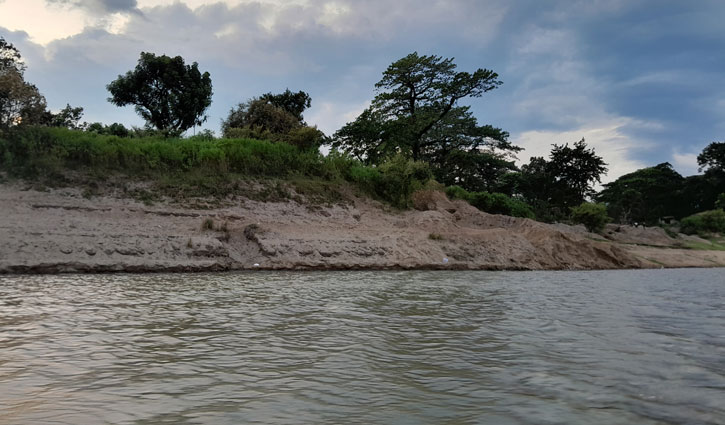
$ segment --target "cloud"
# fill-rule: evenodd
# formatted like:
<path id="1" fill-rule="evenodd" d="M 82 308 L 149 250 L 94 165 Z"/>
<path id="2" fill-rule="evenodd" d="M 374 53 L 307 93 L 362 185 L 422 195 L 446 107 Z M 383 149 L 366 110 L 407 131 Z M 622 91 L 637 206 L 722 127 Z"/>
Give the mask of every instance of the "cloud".
<path id="1" fill-rule="evenodd" d="M 342 102 L 328 101 L 322 101 L 308 112 L 305 116 L 307 122 L 316 124 L 325 134 L 331 135 L 347 123 L 353 121 L 370 105 L 370 101 L 350 104 Z"/>
<path id="2" fill-rule="evenodd" d="M 699 172 L 698 168 L 697 157 L 698 153 L 682 153 L 676 150 L 672 154 L 672 165 L 678 172 L 684 176 L 688 176 L 700 173 Z"/>
<path id="3" fill-rule="evenodd" d="M 131 12 L 138 13 L 137 4 L 137 0 L 46 0 L 47 4 L 63 5 L 87 10 L 95 14 L 103 14 L 125 12 Z"/>

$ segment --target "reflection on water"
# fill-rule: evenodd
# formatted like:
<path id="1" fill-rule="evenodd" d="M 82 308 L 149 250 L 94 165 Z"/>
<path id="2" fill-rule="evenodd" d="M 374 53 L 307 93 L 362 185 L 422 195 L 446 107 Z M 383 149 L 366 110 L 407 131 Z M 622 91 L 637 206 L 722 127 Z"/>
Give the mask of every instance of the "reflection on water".
<path id="1" fill-rule="evenodd" d="M 413 424 L 686 423 L 725 424 L 725 280 L 722 269 L 585 272 L 377 272 L 42 276 L 0 277 L 0 424 L 192 423 L 380 423 Z"/>

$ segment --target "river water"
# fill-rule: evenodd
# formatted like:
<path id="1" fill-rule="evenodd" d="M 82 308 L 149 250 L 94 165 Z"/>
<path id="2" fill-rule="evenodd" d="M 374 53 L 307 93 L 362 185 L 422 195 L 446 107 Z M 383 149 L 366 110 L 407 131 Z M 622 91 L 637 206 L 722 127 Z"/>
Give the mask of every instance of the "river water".
<path id="1" fill-rule="evenodd" d="M 0 424 L 231 424 L 256 423 L 365 424 L 626 424 L 725 424 L 725 269 L 575 272 L 334 272 L 320 273 L 266 272 L 227 274 L 0 276 Z"/>

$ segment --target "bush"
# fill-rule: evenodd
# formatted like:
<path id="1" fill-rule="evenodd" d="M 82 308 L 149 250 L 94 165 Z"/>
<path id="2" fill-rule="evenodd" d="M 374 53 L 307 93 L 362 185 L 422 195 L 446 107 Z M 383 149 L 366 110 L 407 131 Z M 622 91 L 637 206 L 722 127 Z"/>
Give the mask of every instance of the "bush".
<path id="1" fill-rule="evenodd" d="M 584 202 L 578 206 L 571 209 L 571 220 L 575 223 L 584 225 L 589 232 L 601 232 L 610 219 L 607 215 L 606 204 Z"/>
<path id="2" fill-rule="evenodd" d="M 459 186 L 454 185 L 447 188 L 446 191 L 447 196 L 452 199 L 460 199 L 465 200 L 475 207 L 485 212 L 492 214 L 500 214 L 518 217 L 534 219 L 536 217 L 530 206 L 526 203 L 501 193 L 477 192 L 469 192 Z"/>
<path id="3" fill-rule="evenodd" d="M 378 167 L 380 174 L 376 192 L 379 196 L 388 201 L 393 205 L 399 208 L 406 208 L 410 205 L 412 193 L 420 189 L 432 178 L 432 174 L 428 164 L 424 162 L 411 160 L 401 155 L 396 156 L 385 162 Z"/>
<path id="4" fill-rule="evenodd" d="M 315 127 L 303 126 L 292 130 L 285 136 L 281 138 L 281 140 L 302 150 L 318 149 L 324 142 L 326 138 L 323 132 Z"/>
<path id="5" fill-rule="evenodd" d="M 686 217 L 681 220 L 681 232 L 687 234 L 693 234 L 706 235 L 710 233 L 725 233 L 725 211 L 718 209 L 703 212 Z"/>
<path id="6" fill-rule="evenodd" d="M 222 123 L 222 129 L 224 137 L 232 137 L 230 130 L 237 128 L 248 128 L 253 129 L 257 128 L 261 131 L 267 131 L 272 134 L 287 134 L 292 130 L 301 126 L 301 124 L 295 116 L 284 109 L 274 105 L 262 99 L 252 99 L 247 102 L 240 104 L 231 110 L 228 116 Z"/>
<path id="7" fill-rule="evenodd" d="M 447 196 L 451 199 L 461 199 L 466 201 L 470 201 L 471 197 L 471 193 L 470 193 L 463 188 L 457 185 L 453 185 L 446 188 L 445 192 Z"/>

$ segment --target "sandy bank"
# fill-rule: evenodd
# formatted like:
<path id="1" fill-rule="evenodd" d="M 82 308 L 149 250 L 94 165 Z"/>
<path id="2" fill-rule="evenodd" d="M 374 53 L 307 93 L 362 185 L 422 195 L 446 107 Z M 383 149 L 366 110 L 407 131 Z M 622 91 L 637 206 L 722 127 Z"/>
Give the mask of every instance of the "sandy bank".
<path id="1" fill-rule="evenodd" d="M 293 201 L 264 203 L 243 199 L 204 209 L 198 201 L 194 207 L 162 202 L 149 206 L 134 200 L 108 196 L 85 199 L 76 189 L 57 189 L 46 191 L 25 190 L 21 184 L 0 184 L 0 273 L 189 271 L 261 269 L 366 269 L 419 268 L 535 270 L 544 269 L 605 269 L 661 267 L 704 267 L 725 266 L 725 251 L 697 251 L 676 248 L 682 241 L 670 238 L 659 229 L 609 228 L 610 242 L 575 227 L 543 224 L 533 221 L 483 213 L 463 202 L 450 202 L 441 195 L 432 200 L 425 211 L 386 212 L 380 204 L 366 199 L 352 198 L 345 205 L 315 206 Z M 209 218 L 213 223 L 213 229 L 202 229 Z"/>

